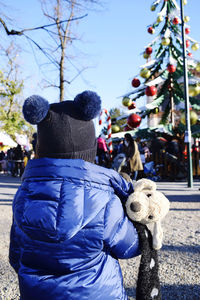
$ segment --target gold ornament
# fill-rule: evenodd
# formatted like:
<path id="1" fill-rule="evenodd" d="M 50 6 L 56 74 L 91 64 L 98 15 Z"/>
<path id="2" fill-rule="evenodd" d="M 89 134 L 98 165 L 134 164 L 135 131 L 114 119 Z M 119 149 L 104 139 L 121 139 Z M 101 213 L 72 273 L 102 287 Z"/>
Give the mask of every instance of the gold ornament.
<path id="1" fill-rule="evenodd" d="M 144 52 L 143 56 L 146 60 L 147 59 L 151 56 L 150 55 Z"/>
<path id="2" fill-rule="evenodd" d="M 189 96 L 192 97 L 196 97 L 199 93 L 200 95 L 200 86 L 198 85 L 192 85 L 190 86 L 189 87 Z"/>
<path id="3" fill-rule="evenodd" d="M 152 5 L 151 7 L 151 11 L 155 11 L 156 10 L 156 6 Z"/>
<path id="4" fill-rule="evenodd" d="M 163 18 L 160 14 L 157 18 L 157 23 L 161 23 L 163 20 Z"/>
<path id="5" fill-rule="evenodd" d="M 157 108 L 156 106 L 153 110 L 154 115 L 155 114 L 158 114 L 159 110 L 158 106 Z"/>
<path id="6" fill-rule="evenodd" d="M 163 38 L 161 42 L 163 44 L 161 45 L 168 46 L 170 43 L 170 38 Z"/>
<path id="7" fill-rule="evenodd" d="M 200 72 L 200 62 L 198 63 L 197 63 L 196 67 L 196 71 L 199 72 Z"/>
<path id="8" fill-rule="evenodd" d="M 132 101 L 130 98 L 125 96 L 124 98 L 123 96 L 122 103 L 123 105 L 129 107 L 127 106 L 131 105 Z"/>
<path id="9" fill-rule="evenodd" d="M 191 47 L 191 48 L 193 51 L 197 51 L 199 48 L 199 44 L 198 43 L 194 43 Z"/>
<path id="10" fill-rule="evenodd" d="M 198 85 L 197 84 L 194 88 L 194 96 L 196 96 L 200 94 L 200 86 Z"/>
<path id="11" fill-rule="evenodd" d="M 187 0 L 184 0 L 183 3 L 183 5 L 186 5 L 187 4 Z"/>
<path id="12" fill-rule="evenodd" d="M 190 21 L 190 17 L 189 16 L 185 16 L 184 19 L 185 24 L 186 23 Z"/>
<path id="13" fill-rule="evenodd" d="M 112 125 L 111 128 L 112 133 L 116 133 L 120 131 L 120 127 L 116 124 L 114 125 Z"/>
<path id="14" fill-rule="evenodd" d="M 190 97 L 194 97 L 195 93 L 194 88 L 195 87 L 191 85 L 190 87 L 189 85 L 189 95 Z"/>
<path id="15" fill-rule="evenodd" d="M 151 74 L 151 72 L 146 68 L 142 69 L 140 72 L 140 76 L 143 78 L 149 78 Z"/>
<path id="16" fill-rule="evenodd" d="M 197 123 L 198 119 L 198 114 L 197 116 L 196 112 L 192 111 L 190 111 L 190 121 L 191 125 L 195 125 Z M 185 116 L 185 112 L 181 114 L 180 122 L 185 125 L 186 123 Z"/>

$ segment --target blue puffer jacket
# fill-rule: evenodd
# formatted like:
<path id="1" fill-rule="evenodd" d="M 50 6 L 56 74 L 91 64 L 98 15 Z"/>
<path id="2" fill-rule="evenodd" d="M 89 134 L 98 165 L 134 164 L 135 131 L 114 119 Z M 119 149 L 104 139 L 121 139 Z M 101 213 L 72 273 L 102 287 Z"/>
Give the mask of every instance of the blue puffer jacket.
<path id="1" fill-rule="evenodd" d="M 11 230 L 10 253 L 10 263 L 18 274 L 20 290 L 22 300 L 123 300 L 127 298 L 123 285 L 120 267 L 117 259 L 130 258 L 139 254 L 139 247 L 138 236 L 132 224 L 124 214 L 121 202 L 112 186 L 111 181 L 118 185 L 118 192 L 129 193 L 129 184 L 116 172 L 84 161 L 80 159 L 57 159 L 43 158 L 29 161 L 24 174 L 22 183 L 16 194 L 13 204 L 13 224 Z"/>

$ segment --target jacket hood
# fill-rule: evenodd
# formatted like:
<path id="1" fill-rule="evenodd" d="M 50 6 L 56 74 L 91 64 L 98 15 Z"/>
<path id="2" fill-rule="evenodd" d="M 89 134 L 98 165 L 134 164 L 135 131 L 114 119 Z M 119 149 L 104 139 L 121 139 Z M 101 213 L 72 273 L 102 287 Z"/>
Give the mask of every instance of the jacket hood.
<path id="1" fill-rule="evenodd" d="M 95 218 L 106 205 L 110 199 L 110 195 L 114 192 L 111 182 L 115 182 L 117 186 L 124 191 L 128 192 L 129 185 L 118 173 L 113 170 L 104 168 L 80 159 L 66 159 L 42 158 L 40 159 L 30 160 L 27 165 L 22 180 L 23 180 L 21 190 L 16 196 L 14 203 L 14 216 L 21 230 L 27 235 L 33 239 L 50 242 L 54 242 L 63 241 L 67 239 L 71 239 L 79 231 Z"/>

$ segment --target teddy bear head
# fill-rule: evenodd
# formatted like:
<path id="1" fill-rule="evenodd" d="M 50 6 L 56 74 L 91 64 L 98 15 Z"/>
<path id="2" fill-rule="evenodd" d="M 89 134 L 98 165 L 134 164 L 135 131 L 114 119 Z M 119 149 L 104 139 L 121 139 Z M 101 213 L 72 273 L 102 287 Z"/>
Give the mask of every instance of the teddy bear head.
<path id="1" fill-rule="evenodd" d="M 163 233 L 162 235 L 161 221 L 166 215 L 169 211 L 170 206 L 169 201 L 164 195 L 164 194 L 156 190 L 156 183 L 148 179 L 141 179 L 136 181 L 134 185 L 134 193 L 130 194 L 127 200 L 126 205 L 126 210 L 129 217 L 132 221 L 138 222 L 146 225 L 154 222 L 153 245 L 154 249 L 160 249 L 162 245 L 162 239 Z"/>

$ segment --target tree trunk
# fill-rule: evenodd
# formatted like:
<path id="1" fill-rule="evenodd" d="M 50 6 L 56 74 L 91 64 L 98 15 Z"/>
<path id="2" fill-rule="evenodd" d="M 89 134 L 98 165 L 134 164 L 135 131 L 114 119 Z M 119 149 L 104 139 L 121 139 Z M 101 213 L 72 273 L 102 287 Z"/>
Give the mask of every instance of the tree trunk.
<path id="1" fill-rule="evenodd" d="M 60 62 L 60 70 L 59 68 L 60 76 L 60 82 L 59 86 L 60 96 L 60 101 L 61 103 L 64 99 L 64 57 L 62 54 Z"/>

